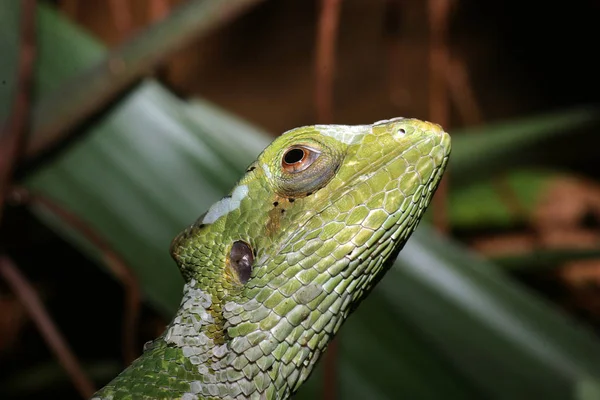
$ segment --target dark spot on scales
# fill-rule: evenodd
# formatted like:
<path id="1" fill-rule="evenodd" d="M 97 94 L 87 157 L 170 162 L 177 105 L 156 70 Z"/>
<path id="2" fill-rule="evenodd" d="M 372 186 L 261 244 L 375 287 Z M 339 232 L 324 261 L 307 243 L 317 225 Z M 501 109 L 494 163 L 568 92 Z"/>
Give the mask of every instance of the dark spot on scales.
<path id="1" fill-rule="evenodd" d="M 285 205 L 282 198 L 275 195 L 272 199 L 272 203 L 273 207 L 269 209 L 268 213 L 268 217 L 264 232 L 267 236 L 271 236 L 275 233 L 279 231 L 280 225 L 280 217 L 284 209 Z"/>
<path id="2" fill-rule="evenodd" d="M 281 209 L 281 214 L 285 213 L 285 209 Z"/>
<path id="3" fill-rule="evenodd" d="M 250 172 L 256 169 L 256 167 L 252 166 L 254 167 L 250 167 L 246 172 Z"/>
<path id="4" fill-rule="evenodd" d="M 248 244 L 242 241 L 235 241 L 232 246 L 230 251 L 229 262 L 231 267 L 236 273 L 240 282 L 244 284 L 248 282 L 251 276 L 252 266 L 254 259 L 253 251 Z"/>
<path id="5" fill-rule="evenodd" d="M 151 347 L 153 343 L 153 341 L 151 340 L 146 342 L 145 342 L 143 346 L 143 350 L 144 352 L 149 350 Z"/>
<path id="6" fill-rule="evenodd" d="M 295 201 L 295 198 L 288 198 L 288 200 L 291 204 L 292 203 Z"/>

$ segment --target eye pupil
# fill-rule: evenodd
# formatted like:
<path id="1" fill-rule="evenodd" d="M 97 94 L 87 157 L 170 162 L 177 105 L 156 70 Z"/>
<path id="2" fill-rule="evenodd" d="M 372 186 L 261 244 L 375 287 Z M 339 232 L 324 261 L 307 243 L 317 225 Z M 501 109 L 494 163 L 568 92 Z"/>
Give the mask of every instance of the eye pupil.
<path id="1" fill-rule="evenodd" d="M 303 149 L 295 148 L 290 150 L 285 154 L 283 159 L 286 164 L 294 164 L 300 162 L 304 159 L 305 155 L 305 151 Z"/>
<path id="2" fill-rule="evenodd" d="M 319 156 L 320 152 L 310 147 L 302 145 L 297 145 L 287 149 L 281 159 L 281 166 L 284 171 L 289 174 L 294 174 L 302 172 L 309 168 Z"/>

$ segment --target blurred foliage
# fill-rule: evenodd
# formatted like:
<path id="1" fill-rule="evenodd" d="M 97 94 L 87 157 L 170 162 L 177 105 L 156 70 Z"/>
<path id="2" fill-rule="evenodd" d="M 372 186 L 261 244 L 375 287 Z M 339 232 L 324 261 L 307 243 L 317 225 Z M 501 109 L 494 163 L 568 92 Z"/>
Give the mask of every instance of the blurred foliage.
<path id="1" fill-rule="evenodd" d="M 600 391 L 600 341 L 586 328 L 511 278 L 496 266 L 453 240 L 436 234 L 423 223 L 400 255 L 399 260 L 340 332 L 339 377 L 340 398 L 498 399 L 542 397 L 548 399 L 595 399 Z M 182 280 L 168 253 L 170 240 L 226 192 L 272 136 L 204 100 L 182 101 L 154 80 L 145 80 L 112 105 L 103 115 L 87 124 L 77 139 L 30 172 L 23 181 L 27 187 L 52 198 L 81 217 L 110 243 L 136 272 L 148 302 L 166 317 L 172 315 L 180 300 Z M 505 208 L 490 180 L 500 173 L 508 173 L 508 181 L 527 208 L 531 209 L 552 173 L 522 169 L 540 161 L 526 156 L 543 143 L 552 151 L 567 137 L 574 146 L 586 147 L 578 139 L 588 126 L 598 127 L 598 109 L 580 108 L 453 133 L 450 205 L 451 224 L 458 228 L 476 225 L 514 226 L 514 215 Z M 61 93 L 61 82 L 93 66 L 105 53 L 104 47 L 51 9 L 40 4 L 38 18 L 39 57 L 35 79 L 37 99 Z M 3 4 L 0 16 L 0 48 L 4 54 L 15 53 L 18 3 Z M 100 253 L 61 221 L 39 208 L 38 217 L 102 266 Z M 322 374 L 318 369 L 296 398 L 318 398 Z M 10 74 L 14 67 L 6 61 L 0 65 L 1 75 Z M 49 390 L 49 378 L 36 381 L 41 390 Z M 44 113 L 52 113 L 52 103 L 36 101 L 48 108 Z M 95 366 L 96 370 L 105 371 L 107 366 Z M 81 327 L 82 335 L 91 327 Z"/>

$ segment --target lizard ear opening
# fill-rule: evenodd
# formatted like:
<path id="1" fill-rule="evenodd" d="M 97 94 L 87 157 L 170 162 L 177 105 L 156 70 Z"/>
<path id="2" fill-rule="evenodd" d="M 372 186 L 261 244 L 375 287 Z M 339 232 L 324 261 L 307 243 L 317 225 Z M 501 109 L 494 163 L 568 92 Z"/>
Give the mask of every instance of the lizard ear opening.
<path id="1" fill-rule="evenodd" d="M 250 280 L 254 259 L 253 251 L 247 243 L 238 240 L 233 243 L 229 255 L 227 259 L 227 263 L 231 271 L 233 271 L 235 275 L 241 284 L 245 284 Z"/>

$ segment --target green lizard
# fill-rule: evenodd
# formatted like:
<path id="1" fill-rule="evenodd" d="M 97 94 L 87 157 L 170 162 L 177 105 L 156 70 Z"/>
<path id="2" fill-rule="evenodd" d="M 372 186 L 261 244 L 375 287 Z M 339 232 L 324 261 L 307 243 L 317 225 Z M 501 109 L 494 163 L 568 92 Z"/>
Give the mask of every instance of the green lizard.
<path id="1" fill-rule="evenodd" d="M 444 172 L 450 152 L 450 137 L 437 125 L 413 119 L 396 118 L 368 125 L 316 125 L 293 129 L 274 140 L 251 165 L 229 195 L 217 202 L 196 222 L 177 236 L 171 244 L 171 252 L 185 279 L 183 298 L 179 310 L 163 334 L 145 347 L 143 354 L 109 384 L 94 395 L 93 399 L 284 399 L 290 397 L 308 377 L 330 341 L 347 317 L 384 274 L 420 220 Z"/>

